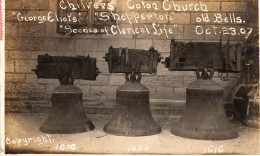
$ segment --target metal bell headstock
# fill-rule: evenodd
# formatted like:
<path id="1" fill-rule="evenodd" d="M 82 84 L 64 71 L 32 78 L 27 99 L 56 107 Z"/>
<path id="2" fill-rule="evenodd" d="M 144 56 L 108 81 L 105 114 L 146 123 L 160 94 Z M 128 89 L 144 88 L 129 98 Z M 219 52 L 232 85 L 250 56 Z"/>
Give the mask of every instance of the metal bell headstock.
<path id="1" fill-rule="evenodd" d="M 108 63 L 109 71 L 111 73 L 131 73 L 133 69 L 137 72 L 144 73 L 148 73 L 152 74 L 157 72 L 157 67 L 158 63 L 161 59 L 160 55 L 157 50 L 156 50 L 152 47 L 148 50 L 135 49 L 121 48 L 113 48 L 112 45 L 109 49 L 109 52 L 105 54 L 105 59 Z"/>
<path id="2" fill-rule="evenodd" d="M 96 58 L 92 58 L 89 56 L 86 57 L 82 56 L 73 57 L 61 56 L 50 56 L 47 54 L 43 55 L 39 55 L 38 58 L 38 64 L 35 69 L 31 70 L 35 72 L 38 78 L 57 79 L 59 79 L 60 83 L 63 84 L 73 84 L 74 80 L 74 79 L 95 80 L 98 75 L 99 71 L 99 70 L 96 66 Z"/>

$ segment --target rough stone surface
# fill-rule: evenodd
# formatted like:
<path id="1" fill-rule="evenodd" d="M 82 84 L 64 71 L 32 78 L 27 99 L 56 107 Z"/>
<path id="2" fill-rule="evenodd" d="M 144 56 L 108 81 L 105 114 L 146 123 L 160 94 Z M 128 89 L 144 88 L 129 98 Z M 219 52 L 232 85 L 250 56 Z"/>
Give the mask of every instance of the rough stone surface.
<path id="1" fill-rule="evenodd" d="M 16 1 L 12 0 L 6 0 L 6 29 L 5 33 L 6 65 L 6 78 L 7 88 L 6 97 L 11 98 L 50 98 L 52 90 L 59 85 L 58 80 L 51 80 L 40 79 L 30 70 L 35 68 L 38 56 L 47 53 L 52 56 L 75 56 L 79 55 L 84 56 L 89 56 L 97 58 L 97 66 L 102 73 L 98 76 L 96 81 L 80 80 L 75 80 L 75 85 L 82 88 L 84 97 L 106 98 L 111 99 L 115 98 L 115 92 L 118 86 L 125 83 L 124 74 L 110 74 L 108 71 L 108 64 L 104 61 L 104 57 L 110 46 L 115 48 L 124 47 L 131 49 L 148 49 L 152 46 L 164 57 L 169 56 L 170 48 L 170 39 L 174 39 L 178 41 L 188 42 L 192 41 L 194 42 L 201 41 L 206 42 L 219 41 L 221 34 L 216 35 L 212 33 L 208 35 L 197 35 L 194 30 L 198 24 L 204 29 L 212 29 L 212 26 L 215 13 L 220 13 L 222 17 L 226 17 L 230 13 L 235 12 L 235 15 L 245 19 L 247 10 L 247 2 L 243 0 L 214 0 L 204 1 L 200 2 L 207 5 L 208 12 L 196 11 L 193 10 L 184 12 L 173 11 L 174 6 L 168 11 L 163 9 L 163 1 L 145 0 L 145 3 L 153 3 L 159 7 L 155 12 L 158 16 L 170 16 L 171 18 L 159 20 L 154 18 L 148 19 L 141 19 L 141 17 L 136 21 L 131 19 L 132 25 L 126 20 L 121 22 L 117 21 L 121 28 L 137 28 L 144 27 L 144 23 L 151 34 L 144 34 L 140 33 L 135 35 L 131 34 L 124 35 L 88 34 L 64 35 L 56 33 L 56 23 L 48 23 L 39 24 L 36 22 L 17 22 L 17 14 L 21 12 L 21 16 L 30 16 L 47 15 L 49 11 L 57 12 L 57 1 L 49 0 L 39 0 L 35 1 L 29 0 Z M 195 78 L 194 72 L 184 71 L 168 71 L 163 64 L 158 62 L 157 75 L 144 75 L 141 82 L 149 88 L 151 98 L 170 98 L 181 99 L 185 98 L 186 90 L 187 85 L 192 82 Z M 119 14 L 132 12 L 141 15 L 153 14 L 153 10 L 145 8 L 131 10 L 125 5 L 127 0 L 117 1 L 118 5 L 117 10 Z M 223 82 L 216 77 L 213 78 L 222 86 L 226 88 L 225 95 L 229 95 L 232 90 L 238 83 L 237 75 L 229 75 L 232 79 L 228 82 Z M 174 34 L 153 35 L 155 30 L 152 25 L 154 21 L 158 30 L 163 29 L 165 24 L 167 28 L 172 28 Z M 10 91 L 14 82 L 19 83 L 24 82 L 21 88 L 27 88 L 20 93 L 14 94 Z M 196 22 L 196 18 L 202 14 L 208 13 L 211 22 Z M 215 24 L 220 28 L 223 26 L 230 28 L 231 27 L 238 29 L 244 24 L 238 27 L 233 23 L 226 23 L 223 22 Z M 173 2 L 178 5 L 185 5 L 191 3 L 194 5 L 199 3 L 198 1 L 188 0 L 190 1 L 179 0 Z M 235 35 L 230 37 L 231 42 L 235 42 L 243 40 L 244 36 L 239 36 Z M 225 42 L 228 38 L 228 34 L 221 37 Z M 141 1 L 133 0 L 129 3 L 138 3 Z M 33 93 L 39 87 L 41 91 Z"/>
<path id="2" fill-rule="evenodd" d="M 222 2 L 221 7 L 221 11 L 226 12 L 243 12 L 247 11 L 247 3 L 245 2 Z"/>

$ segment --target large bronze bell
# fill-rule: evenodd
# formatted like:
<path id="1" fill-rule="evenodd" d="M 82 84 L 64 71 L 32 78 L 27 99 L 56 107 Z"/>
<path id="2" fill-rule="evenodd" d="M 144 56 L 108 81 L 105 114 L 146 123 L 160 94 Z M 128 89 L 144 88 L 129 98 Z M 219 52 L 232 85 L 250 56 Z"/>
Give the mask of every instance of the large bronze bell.
<path id="1" fill-rule="evenodd" d="M 179 123 L 176 124 L 172 129 L 172 133 L 178 136 L 194 139 L 211 140 L 221 140 L 237 138 L 238 134 L 231 126 L 226 116 L 223 106 L 223 89 L 216 82 L 211 79 L 213 75 L 214 71 L 211 69 L 206 68 L 202 68 L 201 76 L 198 69 L 196 73 L 197 79 L 188 86 L 186 90 L 186 106 L 182 117 Z M 211 71 L 209 76 L 208 71 Z"/>
<path id="2" fill-rule="evenodd" d="M 42 132 L 51 133 L 76 133 L 90 131 L 94 129 L 94 126 L 90 120 L 89 121 L 85 114 L 82 101 L 82 91 L 77 87 L 73 85 L 61 85 L 53 90 L 51 99 L 52 105 L 51 111 L 48 117 L 40 129 Z"/>
<path id="3" fill-rule="evenodd" d="M 98 68 L 96 68 L 96 58 L 84 57 L 85 56 L 70 57 L 50 56 L 47 54 L 45 55 L 39 55 L 37 69 L 32 70 L 37 74 L 37 78 L 46 78 L 53 79 L 58 78 L 61 85 L 55 89 L 52 93 L 51 102 L 52 106 L 49 115 L 44 123 L 40 129 L 42 132 L 49 133 L 59 133 L 64 134 L 84 132 L 90 131 L 94 129 L 94 125 L 92 123 L 85 114 L 82 99 L 82 91 L 77 87 L 73 85 L 74 79 L 95 80 L 98 73 Z"/>
<path id="4" fill-rule="evenodd" d="M 133 70 L 131 74 L 130 79 L 128 74 L 126 74 L 126 83 L 118 88 L 116 94 L 116 106 L 115 111 L 112 116 L 111 120 L 105 125 L 104 130 L 107 133 L 115 135 L 128 136 L 143 136 L 152 135 L 160 133 L 161 129 L 159 125 L 157 125 L 153 118 L 150 110 L 149 101 L 149 90 L 145 86 L 140 83 L 141 78 L 141 74 L 136 75 Z"/>

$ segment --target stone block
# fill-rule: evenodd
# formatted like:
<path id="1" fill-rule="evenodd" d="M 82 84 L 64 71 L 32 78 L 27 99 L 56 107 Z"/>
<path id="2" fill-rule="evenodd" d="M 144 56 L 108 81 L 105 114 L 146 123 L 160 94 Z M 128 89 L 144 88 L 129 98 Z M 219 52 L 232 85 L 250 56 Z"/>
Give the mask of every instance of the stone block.
<path id="1" fill-rule="evenodd" d="M 92 95 L 90 89 L 91 87 L 87 85 L 79 85 L 81 86 L 77 85 L 76 86 L 80 88 L 82 92 L 82 98 L 85 99 L 89 98 L 91 96 L 99 96 L 97 95 Z"/>
<path id="2" fill-rule="evenodd" d="M 102 40 L 86 39 L 82 40 L 84 39 L 77 39 L 76 42 L 76 51 L 87 52 L 89 52 L 98 51 L 98 47 Z"/>
<path id="3" fill-rule="evenodd" d="M 165 66 L 165 64 L 159 63 L 158 62 L 157 71 L 157 75 L 161 75 L 159 76 L 163 75 L 161 76 L 167 75 L 171 75 L 172 73 L 172 72 L 168 70 Z"/>
<path id="4" fill-rule="evenodd" d="M 79 56 L 83 56 L 87 57 L 88 55 L 93 58 L 97 58 L 95 59 L 102 61 L 105 59 L 103 57 L 105 56 L 105 52 L 90 52 L 76 51 L 76 55 Z"/>
<path id="5" fill-rule="evenodd" d="M 33 60 L 37 60 L 39 55 L 43 55 L 48 54 L 50 56 L 62 56 L 62 52 L 60 51 L 31 51 L 31 56 Z"/>
<path id="6" fill-rule="evenodd" d="M 171 71 L 167 68 L 166 68 L 164 64 L 160 63 L 159 62 L 157 69 L 157 75 L 173 76 L 194 76 L 194 72 L 192 71 Z"/>
<path id="7" fill-rule="evenodd" d="M 109 40 L 109 39 L 104 40 L 100 40 L 98 46 L 98 51 L 107 52 L 108 52 L 110 46 L 113 46 L 115 48 L 120 48 L 120 47 L 124 48 L 129 47 L 127 48 L 131 49 L 135 48 L 135 40 L 133 39 L 120 39 L 120 41 L 117 37 L 117 39 L 113 39 Z"/>
<path id="8" fill-rule="evenodd" d="M 5 0 L 5 9 L 11 9 L 9 10 L 17 9 L 21 9 L 22 3 L 22 1 L 12 0 Z"/>
<path id="9" fill-rule="evenodd" d="M 229 88 L 233 89 L 237 87 L 239 83 L 239 79 L 237 78 L 229 78 L 229 80 L 228 81 L 224 81 L 219 78 L 213 78 L 214 82 L 215 81 L 224 88 Z"/>
<path id="10" fill-rule="evenodd" d="M 150 75 L 146 76 L 142 76 L 141 82 L 143 85 L 150 86 L 162 86 L 163 84 L 164 77 L 162 76 L 153 75 Z"/>
<path id="11" fill-rule="evenodd" d="M 171 17 L 169 21 L 169 23 L 180 24 L 180 25 L 183 24 L 190 24 L 190 15 L 191 13 L 174 12 L 170 12 L 169 15 Z"/>
<path id="12" fill-rule="evenodd" d="M 12 36 L 6 36 L 5 39 L 5 49 L 8 50 L 21 50 L 22 44 L 22 40 L 19 38 Z"/>
<path id="13" fill-rule="evenodd" d="M 32 105 L 25 105 L 24 102 L 15 102 L 17 103 L 7 104 L 5 106 L 5 112 L 8 113 L 31 113 L 32 109 Z"/>
<path id="14" fill-rule="evenodd" d="M 186 87 L 175 87 L 174 90 L 174 97 L 173 95 L 174 99 L 186 99 Z"/>
<path id="15" fill-rule="evenodd" d="M 8 36 L 18 36 L 18 22 L 6 22 L 5 25 L 5 35 Z"/>
<path id="16" fill-rule="evenodd" d="M 76 85 L 75 83 L 75 86 L 79 87 L 81 90 L 83 94 L 83 98 L 88 96 L 92 93 L 90 93 L 91 89 L 89 88 L 92 88 L 88 85 Z M 78 81 L 78 80 L 77 79 L 77 81 Z"/>
<path id="17" fill-rule="evenodd" d="M 25 74 L 25 82 L 28 83 L 38 83 L 38 79 L 36 74 Z"/>
<path id="18" fill-rule="evenodd" d="M 112 39 L 114 40 L 110 39 L 112 40 L 107 39 L 105 40 L 99 40 L 99 43 L 101 44 L 95 45 L 93 46 L 95 46 L 94 49 L 96 48 L 97 49 L 99 50 L 97 51 L 108 52 L 110 46 L 116 47 L 120 45 L 115 43 L 119 40 L 116 40 Z M 95 43 L 97 44 L 97 42 Z"/>
<path id="19" fill-rule="evenodd" d="M 22 41 L 21 50 L 25 50 L 23 51 L 30 50 L 37 51 L 37 50 L 41 51 L 39 50 L 43 50 L 44 44 L 44 39 L 42 38 L 25 37 L 24 37 L 23 36 Z"/>
<path id="20" fill-rule="evenodd" d="M 53 90 L 59 86 L 58 84 L 54 85 L 56 84 L 47 84 L 42 86 L 45 86 L 46 90 L 45 88 L 45 92 L 44 95 L 43 95 L 45 99 L 50 99 L 52 94 Z"/>
<path id="21" fill-rule="evenodd" d="M 74 51 L 69 51 L 63 50 L 65 51 L 59 51 L 62 53 L 62 57 L 63 56 L 76 57 L 77 55 L 78 54 Z"/>
<path id="22" fill-rule="evenodd" d="M 49 9 L 50 11 L 54 11 L 57 12 L 58 1 L 49 0 Z"/>
<path id="23" fill-rule="evenodd" d="M 37 61 L 27 60 L 16 60 L 15 63 L 15 72 L 22 73 L 33 73 L 33 71 L 30 71 L 35 68 L 37 64 Z"/>
<path id="24" fill-rule="evenodd" d="M 156 93 L 155 98 L 164 99 L 171 99 L 173 98 L 173 94 L 174 88 L 172 87 L 166 86 L 168 87 L 164 86 L 157 86 L 156 89 Z"/>
<path id="25" fill-rule="evenodd" d="M 110 75 L 109 84 L 110 85 L 121 85 L 125 84 L 126 80 L 124 74 L 114 74 L 114 73 Z"/>
<path id="26" fill-rule="evenodd" d="M 45 38 L 44 41 L 44 50 L 49 51 L 75 51 L 75 40 L 71 39 L 72 38 L 64 39 L 57 39 Z"/>
<path id="27" fill-rule="evenodd" d="M 102 60 L 98 60 L 97 63 L 97 67 L 98 67 L 100 72 L 102 72 L 102 74 L 109 74 L 108 67 L 108 63 L 104 60 L 100 61 Z"/>
<path id="28" fill-rule="evenodd" d="M 109 75 L 99 74 L 96 78 L 95 82 L 94 80 L 84 80 L 80 79 L 74 83 L 76 84 L 74 85 L 89 85 L 93 86 L 97 85 L 101 86 L 110 84 L 109 83 Z"/>
<path id="29" fill-rule="evenodd" d="M 171 41 L 169 40 L 154 40 L 153 39 L 152 44 L 155 50 L 159 50 L 157 51 L 161 53 L 164 52 L 169 52 L 167 54 L 167 56 L 170 51 L 170 45 Z"/>
<path id="30" fill-rule="evenodd" d="M 112 99 L 110 98 L 115 99 L 116 95 L 116 91 L 118 87 L 119 86 L 91 86 L 91 95 L 97 95 L 97 94 L 101 96 L 104 96 L 105 98 Z"/>
<path id="31" fill-rule="evenodd" d="M 247 2 L 222 2 L 221 5 L 221 11 L 224 12 L 246 12 L 247 10 Z"/>
<path id="32" fill-rule="evenodd" d="M 48 38 L 68 38 L 68 35 L 66 34 L 57 33 L 57 23 L 55 22 L 49 22 L 45 23 L 45 37 Z M 81 37 L 77 35 L 78 39 L 79 38 Z M 85 35 L 84 37 L 86 37 Z"/>
<path id="33" fill-rule="evenodd" d="M 175 86 L 173 87 L 179 86 L 183 86 L 183 76 L 181 75 L 175 75 L 171 76 L 165 76 L 164 79 L 164 84 L 162 85 L 167 86 Z"/>
<path id="34" fill-rule="evenodd" d="M 205 1 L 201 2 L 206 5 L 209 12 L 219 12 L 221 7 L 220 4 L 220 2 L 213 2 L 215 1 L 209 2 L 203 2 Z"/>
<path id="35" fill-rule="evenodd" d="M 119 6 L 121 6 L 117 8 L 117 10 L 123 12 L 132 11 L 132 9 L 130 9 L 127 5 L 127 0 L 120 0 L 119 2 Z M 134 4 L 134 2 L 131 3 Z"/>
<path id="36" fill-rule="evenodd" d="M 204 33 L 202 33 L 202 30 L 206 31 L 205 30 L 205 26 L 203 25 L 185 25 L 184 28 L 184 39 L 204 39 L 205 37 Z M 197 27 L 197 32 L 199 33 L 196 33 L 196 29 Z M 200 34 L 201 33 L 203 34 Z"/>
<path id="37" fill-rule="evenodd" d="M 33 23 L 19 23 L 19 36 L 37 37 L 44 37 L 45 24 Z"/>
<path id="38" fill-rule="evenodd" d="M 191 83 L 197 79 L 198 78 L 194 75 L 195 76 L 183 76 L 184 86 L 187 86 Z"/>
<path id="39" fill-rule="evenodd" d="M 6 86 L 5 91 L 7 95 L 16 96 L 16 97 L 25 98 L 23 97 L 32 98 L 43 98 L 45 93 L 45 86 L 40 85 L 36 84 L 20 83 L 6 83 Z"/>
<path id="40" fill-rule="evenodd" d="M 149 98 L 152 99 L 156 98 L 157 94 L 156 96 L 156 87 L 158 86 L 154 86 L 148 85 L 149 86 L 145 86 L 148 88 L 149 92 Z"/>
<path id="41" fill-rule="evenodd" d="M 25 74 L 20 74 L 6 73 L 5 76 L 5 81 L 6 83 L 15 82 L 25 82 Z"/>
<path id="42" fill-rule="evenodd" d="M 5 63 L 5 72 L 14 72 L 14 61 L 12 60 L 6 60 Z"/>
<path id="43" fill-rule="evenodd" d="M 35 10 L 33 9 L 38 10 L 48 10 L 49 5 L 49 1 L 47 0 L 39 0 L 35 1 L 31 0 L 22 0 L 22 8 L 25 9 Z"/>
<path id="44" fill-rule="evenodd" d="M 9 59 L 12 60 L 30 60 L 31 58 L 31 52 L 29 51 L 20 51 L 14 50 L 16 51 L 10 50 L 8 51 Z"/>
<path id="45" fill-rule="evenodd" d="M 136 39 L 136 49 L 140 49 L 149 50 L 151 48 L 152 44 L 152 40 L 146 39 Z"/>
<path id="46" fill-rule="evenodd" d="M 5 56 L 5 61 L 9 59 L 9 55 L 8 50 L 5 50 L 5 54 L 4 52 Z"/>

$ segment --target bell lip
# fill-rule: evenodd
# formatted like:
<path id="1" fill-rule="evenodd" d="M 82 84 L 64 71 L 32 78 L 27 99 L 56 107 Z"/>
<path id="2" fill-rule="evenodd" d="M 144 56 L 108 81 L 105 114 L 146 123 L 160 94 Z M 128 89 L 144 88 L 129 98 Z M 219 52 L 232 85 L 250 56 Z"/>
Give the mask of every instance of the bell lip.
<path id="1" fill-rule="evenodd" d="M 226 133 L 222 134 L 221 134 L 213 136 L 214 135 L 209 136 L 201 135 L 200 137 L 200 131 L 192 130 L 194 129 L 189 129 L 182 127 L 177 124 L 176 125 L 176 126 L 171 129 L 171 132 L 173 135 L 185 138 L 197 140 L 229 140 L 237 138 L 239 135 L 237 131 L 235 129 L 231 128 L 227 129 L 215 130 L 215 132 L 220 131 L 223 133 L 224 132 Z M 204 130 L 204 132 L 207 131 L 211 132 L 214 130 Z"/>
<path id="2" fill-rule="evenodd" d="M 95 128 L 94 124 L 92 122 L 88 122 L 88 123 L 77 125 L 70 125 L 67 127 L 74 127 L 78 126 L 78 128 L 73 129 L 69 130 L 69 128 L 67 129 L 61 128 L 57 128 L 57 125 L 56 127 L 52 129 L 53 128 L 45 128 L 51 125 L 46 124 L 44 124 L 40 127 L 40 131 L 45 133 L 54 134 L 72 134 L 88 132 L 93 131 Z"/>
<path id="3" fill-rule="evenodd" d="M 155 126 L 157 127 L 147 132 L 139 133 L 135 134 L 137 133 L 134 134 L 134 133 L 126 133 L 121 131 L 121 132 L 119 131 L 123 128 L 119 127 L 121 128 L 109 128 L 109 123 L 105 125 L 103 129 L 103 130 L 105 133 L 117 136 L 133 137 L 138 137 L 147 136 L 156 135 L 160 133 L 161 133 L 161 127 L 158 125 Z M 134 131 L 136 132 L 138 130 Z"/>

